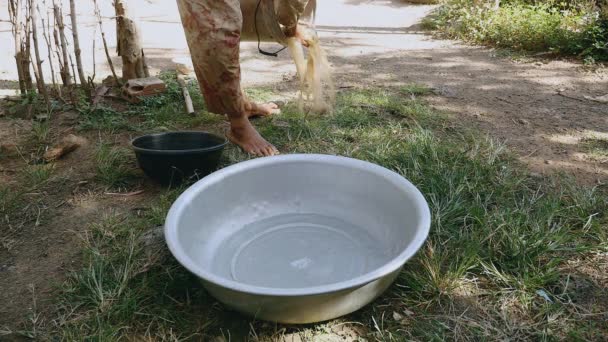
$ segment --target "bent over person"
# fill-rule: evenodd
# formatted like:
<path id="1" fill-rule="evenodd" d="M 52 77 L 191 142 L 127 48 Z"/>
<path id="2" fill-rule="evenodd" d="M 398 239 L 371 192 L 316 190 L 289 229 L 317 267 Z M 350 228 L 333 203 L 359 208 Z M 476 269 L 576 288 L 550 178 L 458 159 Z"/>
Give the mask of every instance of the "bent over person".
<path id="1" fill-rule="evenodd" d="M 214 113 L 227 115 L 230 122 L 230 129 L 227 135 L 230 140 L 249 153 L 262 156 L 270 156 L 278 153 L 277 149 L 263 138 L 250 123 L 249 118 L 255 116 L 266 116 L 280 111 L 275 103 L 257 104 L 248 100 L 241 88 L 241 74 L 239 56 L 243 16 L 239 0 L 177 0 L 180 14 L 196 75 L 208 109 Z M 298 20 L 309 0 L 276 0 L 278 22 L 285 27 L 285 35 L 296 36 Z"/>

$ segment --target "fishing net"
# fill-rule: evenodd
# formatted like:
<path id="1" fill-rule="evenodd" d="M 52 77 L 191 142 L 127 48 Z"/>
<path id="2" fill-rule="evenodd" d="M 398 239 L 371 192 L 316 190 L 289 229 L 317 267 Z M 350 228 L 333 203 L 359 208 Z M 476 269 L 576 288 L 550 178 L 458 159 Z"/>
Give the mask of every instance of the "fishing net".
<path id="1" fill-rule="evenodd" d="M 328 61 L 326 53 L 320 44 L 319 39 L 315 32 L 309 29 L 302 29 L 304 41 L 308 44 L 308 55 L 306 59 L 303 46 L 298 38 L 289 38 L 287 43 L 296 67 L 300 85 L 299 102 L 300 111 L 309 110 L 316 113 L 328 113 L 332 111 L 335 100 L 335 88 L 332 79 L 332 71 Z"/>

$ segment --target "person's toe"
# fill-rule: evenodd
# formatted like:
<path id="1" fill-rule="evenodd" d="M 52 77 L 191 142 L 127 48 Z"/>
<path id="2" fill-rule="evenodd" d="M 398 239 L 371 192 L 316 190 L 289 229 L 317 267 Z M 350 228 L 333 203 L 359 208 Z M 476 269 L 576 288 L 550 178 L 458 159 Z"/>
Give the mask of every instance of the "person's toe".
<path id="1" fill-rule="evenodd" d="M 256 153 L 254 153 L 258 156 L 267 156 L 264 144 L 258 144 L 255 149 Z"/>
<path id="2" fill-rule="evenodd" d="M 270 155 L 276 155 L 280 154 L 278 150 L 275 146 L 271 145 L 269 148 L 269 151 Z"/>

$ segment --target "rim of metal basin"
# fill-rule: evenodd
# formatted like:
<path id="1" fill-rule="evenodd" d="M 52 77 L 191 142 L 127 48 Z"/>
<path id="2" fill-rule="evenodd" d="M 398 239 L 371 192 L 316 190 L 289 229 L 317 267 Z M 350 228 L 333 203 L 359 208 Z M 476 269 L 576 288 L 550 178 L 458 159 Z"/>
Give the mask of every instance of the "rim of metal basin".
<path id="1" fill-rule="evenodd" d="M 165 239 L 170 251 L 179 262 L 188 270 L 204 280 L 219 286 L 236 291 L 255 295 L 274 296 L 305 296 L 336 292 L 362 286 L 385 276 L 401 268 L 422 246 L 426 240 L 430 230 L 431 216 L 428 204 L 421 192 L 410 182 L 399 174 L 380 166 L 368 162 L 350 158 L 327 155 L 311 154 L 296 154 L 292 155 L 282 155 L 251 160 L 229 166 L 210 175 L 196 183 L 182 194 L 171 207 L 165 222 Z M 384 178 L 403 191 L 410 194 L 418 213 L 419 228 L 412 242 L 396 257 L 378 269 L 348 280 L 321 286 L 283 289 L 250 285 L 224 278 L 214 274 L 197 265 L 183 250 L 178 242 L 178 222 L 182 213 L 195 196 L 206 188 L 246 169 L 255 169 L 266 165 L 293 162 L 333 163 L 337 162 L 341 165 L 371 172 Z"/>
<path id="2" fill-rule="evenodd" d="M 168 154 L 172 155 L 181 154 L 200 153 L 217 151 L 223 148 L 228 144 L 228 140 L 224 137 L 209 132 L 193 131 L 178 131 L 176 132 L 165 132 L 145 135 L 134 138 L 130 143 L 131 148 L 136 152 L 150 154 Z M 185 134 L 191 134 L 204 135 L 218 139 L 218 144 L 209 147 L 177 150 L 162 150 L 145 148 L 136 146 L 136 143 L 146 138 L 153 137 L 159 137 L 172 135 Z"/>

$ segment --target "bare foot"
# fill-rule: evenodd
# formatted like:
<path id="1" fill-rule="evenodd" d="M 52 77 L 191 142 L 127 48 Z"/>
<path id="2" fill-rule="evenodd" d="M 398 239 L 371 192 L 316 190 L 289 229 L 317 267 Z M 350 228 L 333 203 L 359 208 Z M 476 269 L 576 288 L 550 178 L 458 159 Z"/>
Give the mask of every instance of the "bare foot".
<path id="1" fill-rule="evenodd" d="M 262 104 L 257 104 L 253 102 L 249 102 L 249 103 L 245 105 L 246 113 L 247 117 L 249 118 L 263 116 L 261 117 L 269 116 L 275 114 L 279 114 L 280 112 L 279 106 L 276 104 L 271 102 Z"/>
<path id="2" fill-rule="evenodd" d="M 256 131 L 247 118 L 230 119 L 231 126 L 230 131 L 226 134 L 229 140 L 240 147 L 246 152 L 258 156 L 270 156 L 279 154 L 278 150 L 273 145 L 269 143 Z"/>

